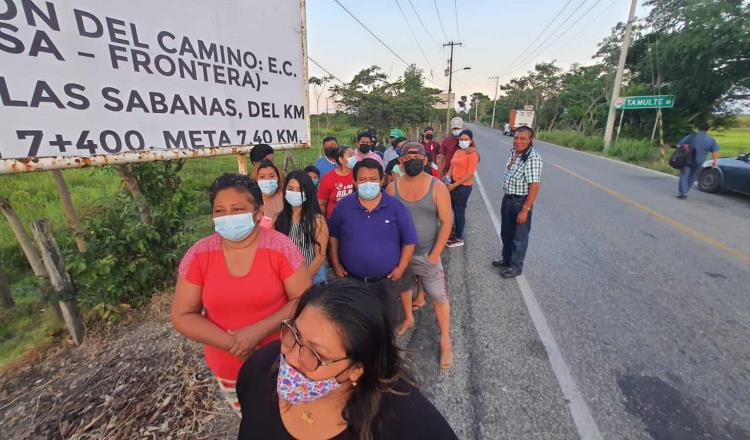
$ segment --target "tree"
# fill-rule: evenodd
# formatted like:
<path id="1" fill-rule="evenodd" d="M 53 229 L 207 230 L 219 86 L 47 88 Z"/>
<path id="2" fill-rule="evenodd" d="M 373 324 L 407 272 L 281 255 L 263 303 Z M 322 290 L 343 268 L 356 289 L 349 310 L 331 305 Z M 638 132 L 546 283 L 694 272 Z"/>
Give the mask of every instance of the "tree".
<path id="1" fill-rule="evenodd" d="M 10 285 L 6 276 L 4 272 L 0 266 L 0 307 L 7 309 L 13 308 L 16 305 L 11 295 Z"/>

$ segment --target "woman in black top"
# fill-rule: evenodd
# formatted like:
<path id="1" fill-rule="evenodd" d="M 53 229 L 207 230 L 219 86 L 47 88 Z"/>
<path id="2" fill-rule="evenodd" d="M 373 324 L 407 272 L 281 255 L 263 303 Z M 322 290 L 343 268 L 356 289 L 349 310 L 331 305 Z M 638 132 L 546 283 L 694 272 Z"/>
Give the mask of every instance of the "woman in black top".
<path id="1" fill-rule="evenodd" d="M 386 318 L 380 300 L 364 285 L 352 280 L 342 279 L 314 287 L 302 297 L 292 318 L 282 324 L 281 340 L 257 351 L 242 367 L 237 382 L 237 392 L 242 411 L 239 439 L 334 439 L 338 440 L 411 439 L 452 440 L 458 438 L 440 413 L 412 384 L 405 374 L 394 339 L 394 333 Z"/>

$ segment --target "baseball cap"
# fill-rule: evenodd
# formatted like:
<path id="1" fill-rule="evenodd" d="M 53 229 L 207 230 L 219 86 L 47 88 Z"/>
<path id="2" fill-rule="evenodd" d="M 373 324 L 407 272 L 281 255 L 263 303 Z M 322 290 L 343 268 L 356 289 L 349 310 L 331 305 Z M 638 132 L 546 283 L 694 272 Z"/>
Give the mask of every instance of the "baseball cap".
<path id="1" fill-rule="evenodd" d="M 404 134 L 401 129 L 397 128 L 394 128 L 390 130 L 390 132 L 389 136 L 392 138 L 403 138 L 405 137 Z"/>
<path id="2" fill-rule="evenodd" d="M 463 129 L 464 126 L 464 122 L 462 118 L 460 117 L 455 117 L 451 119 L 451 128 L 459 128 Z"/>
<path id="3" fill-rule="evenodd" d="M 409 154 L 418 154 L 425 155 L 425 151 L 424 147 L 421 143 L 417 142 L 408 142 L 401 147 L 401 151 L 400 156 L 403 156 Z"/>

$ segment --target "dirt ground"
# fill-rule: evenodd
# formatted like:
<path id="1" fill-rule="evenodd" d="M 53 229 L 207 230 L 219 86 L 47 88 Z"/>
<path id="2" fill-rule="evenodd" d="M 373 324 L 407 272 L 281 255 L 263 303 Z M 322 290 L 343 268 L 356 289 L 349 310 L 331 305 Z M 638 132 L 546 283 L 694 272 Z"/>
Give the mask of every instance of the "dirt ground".
<path id="1" fill-rule="evenodd" d="M 159 296 L 145 310 L 129 314 L 127 322 L 114 327 L 89 330 L 84 343 L 78 348 L 62 341 L 54 347 L 28 357 L 19 367 L 2 372 L 0 379 L 0 438 L 5 439 L 219 439 L 236 438 L 239 420 L 221 396 L 214 378 L 204 364 L 200 345 L 187 340 L 172 329 L 168 316 L 168 296 Z"/>

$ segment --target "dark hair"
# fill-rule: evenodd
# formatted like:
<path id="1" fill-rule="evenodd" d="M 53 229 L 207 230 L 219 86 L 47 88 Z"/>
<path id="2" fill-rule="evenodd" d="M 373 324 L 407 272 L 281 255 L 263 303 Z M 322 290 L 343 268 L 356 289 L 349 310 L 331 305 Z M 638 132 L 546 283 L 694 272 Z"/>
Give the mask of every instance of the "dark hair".
<path id="1" fill-rule="evenodd" d="M 696 122 L 695 127 L 700 131 L 708 131 L 710 128 L 710 126 L 708 122 L 704 120 Z"/>
<path id="2" fill-rule="evenodd" d="M 336 141 L 338 144 L 338 141 L 336 137 L 332 136 L 327 136 L 323 138 L 322 144 L 324 144 L 330 141 Z"/>
<path id="3" fill-rule="evenodd" d="M 302 215 L 300 224 L 302 228 L 304 243 L 314 243 L 319 249 L 319 244 L 315 241 L 316 233 L 316 218 L 321 215 L 321 210 L 318 203 L 314 185 L 311 178 L 308 176 L 306 171 L 295 170 L 286 175 L 285 181 L 288 183 L 291 179 L 297 180 L 305 199 L 302 205 Z M 275 229 L 285 235 L 289 235 L 292 223 L 292 207 L 284 197 L 283 207 L 282 211 L 277 218 L 275 222 Z M 286 193 L 286 186 L 282 190 Z"/>
<path id="4" fill-rule="evenodd" d="M 473 133 L 472 131 L 468 129 L 465 129 L 460 132 L 459 137 L 463 135 L 466 135 L 469 136 L 473 141 L 474 137 Z"/>
<path id="5" fill-rule="evenodd" d="M 320 171 L 317 167 L 313 165 L 310 165 L 306 167 L 302 170 L 306 173 L 312 172 L 319 176 L 320 178 Z"/>
<path id="6" fill-rule="evenodd" d="M 361 168 L 376 169 L 378 170 L 381 181 L 384 175 L 383 167 L 375 159 L 371 158 L 366 158 L 356 163 L 353 169 L 353 178 L 355 181 L 357 180 L 358 172 Z"/>
<path id="7" fill-rule="evenodd" d="M 413 385 L 410 375 L 406 372 L 396 343 L 393 329 L 387 318 L 381 301 L 366 284 L 350 279 L 338 279 L 325 284 L 314 286 L 301 298 L 294 313 L 293 319 L 297 319 L 306 306 L 318 307 L 326 317 L 338 328 L 345 351 L 354 365 L 361 364 L 363 372 L 352 392 L 342 414 L 352 432 L 361 440 L 373 439 L 373 430 L 378 428 L 381 421 L 380 406 L 384 394 L 401 394 L 394 388 L 400 378 Z"/>
<path id="8" fill-rule="evenodd" d="M 250 152 L 250 159 L 252 163 L 254 163 L 264 159 L 268 155 L 274 153 L 273 149 L 270 145 L 266 144 L 256 144 Z"/>
<path id="9" fill-rule="evenodd" d="M 334 157 L 334 159 L 338 166 L 342 165 L 341 164 L 340 160 L 344 155 L 346 151 L 351 149 L 351 147 L 347 145 L 340 145 L 338 148 Z"/>
<path id="10" fill-rule="evenodd" d="M 370 133 L 366 131 L 364 132 L 360 132 L 357 136 L 357 143 L 359 143 L 359 140 L 362 138 L 367 138 L 371 140 L 372 142 L 372 137 Z"/>
<path id="11" fill-rule="evenodd" d="M 216 197 L 220 191 L 232 188 L 240 192 L 249 194 L 257 206 L 262 206 L 263 202 L 262 193 L 257 182 L 246 175 L 231 173 L 225 173 L 215 179 L 209 188 L 209 200 L 212 206 Z"/>
<path id="12" fill-rule="evenodd" d="M 433 127 L 429 126 L 428 126 L 424 128 L 423 132 L 430 131 L 434 131 Z"/>
<path id="13" fill-rule="evenodd" d="M 278 188 L 282 188 L 286 185 L 283 177 L 278 168 L 274 163 L 268 160 L 262 160 L 255 163 L 252 170 L 252 175 L 253 179 L 258 180 L 258 175 L 261 169 L 268 168 L 273 168 L 278 177 Z"/>
<path id="14" fill-rule="evenodd" d="M 516 132 L 528 132 L 533 139 L 534 136 L 534 131 L 532 127 L 526 126 L 521 126 L 516 129 Z"/>

